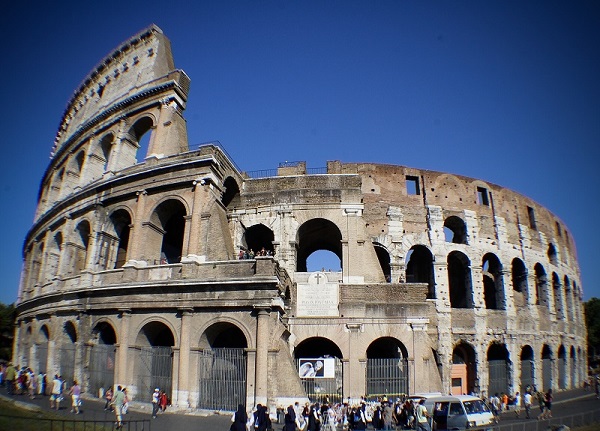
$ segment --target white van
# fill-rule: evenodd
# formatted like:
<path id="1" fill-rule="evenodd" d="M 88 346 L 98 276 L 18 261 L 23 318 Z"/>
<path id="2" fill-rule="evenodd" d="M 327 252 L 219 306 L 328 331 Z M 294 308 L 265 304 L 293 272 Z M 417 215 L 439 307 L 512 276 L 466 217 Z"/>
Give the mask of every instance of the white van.
<path id="1" fill-rule="evenodd" d="M 425 400 L 424 404 L 428 412 L 432 419 L 432 430 L 464 430 L 465 429 L 488 425 L 493 423 L 493 415 L 488 405 L 481 398 L 465 395 L 459 395 L 457 396 L 444 396 L 430 397 Z"/>

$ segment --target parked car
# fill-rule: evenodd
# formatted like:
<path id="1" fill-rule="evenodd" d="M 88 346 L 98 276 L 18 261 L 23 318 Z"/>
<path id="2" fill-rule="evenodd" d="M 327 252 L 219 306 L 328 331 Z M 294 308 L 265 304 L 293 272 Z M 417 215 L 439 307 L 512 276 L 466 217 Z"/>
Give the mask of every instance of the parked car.
<path id="1" fill-rule="evenodd" d="M 471 428 L 489 425 L 493 423 L 493 415 L 487 403 L 480 398 L 473 396 L 461 395 L 455 396 L 438 396 L 426 398 L 424 404 L 428 412 L 432 419 L 432 429 L 440 431 L 445 430 L 463 430 Z"/>

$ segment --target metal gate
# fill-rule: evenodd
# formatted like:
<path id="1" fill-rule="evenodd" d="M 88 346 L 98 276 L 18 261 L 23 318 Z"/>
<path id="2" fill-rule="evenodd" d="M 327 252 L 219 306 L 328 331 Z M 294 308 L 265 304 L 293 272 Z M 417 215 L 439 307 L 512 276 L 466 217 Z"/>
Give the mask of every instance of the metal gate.
<path id="1" fill-rule="evenodd" d="M 561 389 L 566 389 L 567 385 L 567 362 L 566 357 L 559 357 L 558 362 L 558 388 Z"/>
<path id="2" fill-rule="evenodd" d="M 59 346 L 59 355 L 60 373 L 62 380 L 66 382 L 66 387 L 70 387 L 74 379 L 74 375 L 76 358 L 76 344 L 70 343 L 66 343 Z"/>
<path id="3" fill-rule="evenodd" d="M 329 378 L 321 377 L 301 377 L 300 379 L 307 396 L 311 402 L 330 403 L 341 403 L 343 400 L 343 374 L 342 363 L 339 358 L 325 358 L 328 360 L 334 360 L 334 376 Z M 297 364 L 298 369 L 300 371 L 301 359 L 298 359 Z"/>
<path id="4" fill-rule="evenodd" d="M 137 399 L 140 401 L 150 402 L 154 388 L 159 388 L 165 392 L 169 398 L 171 397 L 172 385 L 172 375 L 173 353 L 172 347 L 168 346 L 155 346 L 153 347 L 144 347 L 138 348 L 137 357 L 138 357 L 137 364 L 136 382 L 137 386 Z"/>
<path id="5" fill-rule="evenodd" d="M 37 345 L 37 366 L 36 371 L 40 371 L 45 373 L 47 372 L 48 352 L 48 342 Z"/>
<path id="6" fill-rule="evenodd" d="M 115 345 L 95 344 L 90 346 L 89 377 L 89 386 L 90 390 L 93 395 L 98 395 L 100 387 L 105 391 L 114 385 L 115 357 Z"/>
<path id="7" fill-rule="evenodd" d="M 508 393 L 509 384 L 509 380 L 508 363 L 506 360 L 489 360 L 488 365 L 489 381 L 488 392 L 490 396 L 496 393 Z"/>
<path id="8" fill-rule="evenodd" d="M 521 392 L 524 393 L 527 386 L 533 387 L 535 382 L 534 379 L 534 362 L 531 360 L 521 360 Z"/>
<path id="9" fill-rule="evenodd" d="M 385 395 L 389 397 L 397 398 L 403 395 L 409 394 L 408 381 L 408 360 L 404 358 L 374 358 L 367 360 L 366 375 L 366 393 L 368 397 L 377 397 Z"/>
<path id="10" fill-rule="evenodd" d="M 216 410 L 235 411 L 239 404 L 246 404 L 246 383 L 247 355 L 244 348 L 216 348 L 214 349 L 203 349 L 198 352 L 199 358 L 199 399 L 198 408 Z"/>

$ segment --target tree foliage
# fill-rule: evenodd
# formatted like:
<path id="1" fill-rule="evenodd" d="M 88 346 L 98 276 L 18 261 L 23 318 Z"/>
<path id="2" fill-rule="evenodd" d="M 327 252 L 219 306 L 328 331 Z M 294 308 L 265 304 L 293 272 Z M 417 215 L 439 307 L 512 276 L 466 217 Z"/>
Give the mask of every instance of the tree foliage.
<path id="1" fill-rule="evenodd" d="M 600 299 L 594 297 L 592 298 L 584 304 L 585 310 L 585 318 L 587 330 L 587 335 L 588 355 L 600 355 Z"/>
<path id="2" fill-rule="evenodd" d="M 14 304 L 6 305 L 0 302 L 0 360 L 4 360 L 7 361 L 11 359 L 14 334 L 14 323 L 16 316 L 16 312 Z"/>

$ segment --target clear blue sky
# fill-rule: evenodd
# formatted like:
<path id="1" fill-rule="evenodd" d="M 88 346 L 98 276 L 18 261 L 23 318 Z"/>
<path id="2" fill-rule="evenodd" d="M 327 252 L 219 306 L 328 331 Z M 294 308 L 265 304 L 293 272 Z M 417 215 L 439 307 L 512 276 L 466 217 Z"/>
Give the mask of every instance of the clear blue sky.
<path id="1" fill-rule="evenodd" d="M 308 167 L 323 167 L 328 161 L 389 163 L 466 175 L 511 188 L 544 205 L 564 221 L 577 244 L 585 298 L 600 297 L 600 285 L 592 271 L 599 258 L 600 136 L 600 1 L 200 1 L 196 2 L 134 1 L 21 1 L 4 4 L 0 19 L 3 47 L 0 59 L 0 79 L 2 147 L 0 199 L 0 224 L 3 238 L 0 247 L 1 303 L 15 302 L 22 263 L 22 243 L 33 219 L 39 187 L 63 110 L 76 87 L 99 61 L 125 40 L 152 23 L 160 26 L 172 43 L 176 66 L 186 71 L 192 80 L 186 117 L 191 145 L 218 139 L 243 170 L 272 169 L 280 162 L 306 160 Z"/>

